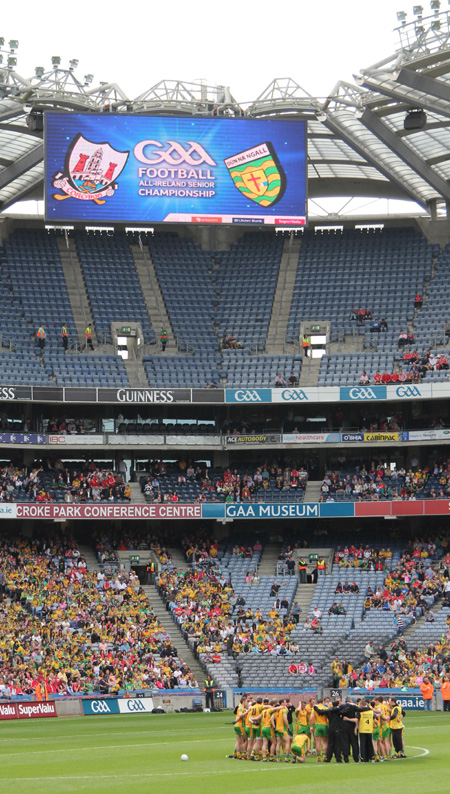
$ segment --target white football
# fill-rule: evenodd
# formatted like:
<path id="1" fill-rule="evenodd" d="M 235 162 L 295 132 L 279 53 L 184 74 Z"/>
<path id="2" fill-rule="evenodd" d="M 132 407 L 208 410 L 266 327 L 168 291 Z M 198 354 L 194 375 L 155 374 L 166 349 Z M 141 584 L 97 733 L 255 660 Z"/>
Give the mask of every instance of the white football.
<path id="1" fill-rule="evenodd" d="M 182 754 L 181 757 L 181 761 L 188 761 L 188 755 L 186 754 Z"/>

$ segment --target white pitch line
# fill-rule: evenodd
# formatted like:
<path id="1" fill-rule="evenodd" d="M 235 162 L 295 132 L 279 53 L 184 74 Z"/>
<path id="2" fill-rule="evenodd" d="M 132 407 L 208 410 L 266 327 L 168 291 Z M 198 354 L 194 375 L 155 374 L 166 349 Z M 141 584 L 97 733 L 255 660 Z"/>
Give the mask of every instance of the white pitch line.
<path id="1" fill-rule="evenodd" d="M 29 777 L 14 777 L 6 778 L 0 777 L 0 782 L 27 782 L 52 781 L 69 780 L 73 781 L 82 780 L 114 780 L 134 778 L 172 777 L 181 776 L 192 775 L 192 772 L 176 772 L 128 773 L 109 775 L 87 775 L 77 776 L 71 775 L 48 777 L 50 776 L 38 777 L 34 774 Z M 247 772 L 267 773 L 276 771 L 279 773 L 281 768 L 287 768 L 277 764 L 272 767 L 241 767 L 239 765 L 239 774 Z M 226 770 L 212 770 L 200 772 L 195 772 L 196 776 L 207 776 L 219 774 L 222 775 L 236 773 L 238 768 Z M 411 760 L 429 755 L 430 751 L 426 748 L 408 745 L 405 746 L 413 749 L 417 749 L 423 751 L 419 754 L 402 759 L 402 763 L 406 760 Z M 361 769 L 360 765 L 351 763 L 347 765 L 342 764 L 341 769 L 353 767 Z M 311 768 L 320 769 L 315 765 L 307 765 Z M 326 769 L 323 766 L 319 768 Z"/>
<path id="2" fill-rule="evenodd" d="M 150 751 L 152 747 L 159 746 L 168 746 L 169 742 L 151 742 L 130 744 L 110 745 L 106 745 L 70 748 L 58 749 L 49 749 L 33 751 L 20 751 L 16 753 L 9 752 L 5 753 L 0 753 L 0 760 L 9 756 L 34 755 L 76 752 L 85 752 L 91 750 L 95 751 L 99 750 L 103 751 L 108 750 L 112 750 L 124 748 L 136 748 L 145 747 Z M 188 747 L 190 744 L 199 743 L 204 744 L 214 742 L 223 742 L 232 743 L 232 739 L 227 738 L 217 739 L 186 740 L 184 744 Z"/>
<path id="3" fill-rule="evenodd" d="M 40 737 L 36 735 L 32 737 L 10 737 L 0 738 L 0 743 L 30 742 L 35 741 L 57 741 L 59 740 L 64 741 L 68 740 L 66 736 L 52 736 Z M 111 731 L 107 732 L 103 732 L 75 734 L 70 734 L 70 739 L 79 738 L 92 738 L 102 736 L 111 736 L 114 732 Z M 180 734 L 185 735 L 186 731 L 181 729 L 175 730 L 169 730 L 157 731 L 156 728 L 153 729 L 158 737 L 163 734 Z M 153 730 L 144 730 L 142 731 L 129 731 L 132 736 L 143 735 L 151 737 Z M 213 730 L 230 730 L 228 726 L 216 726 Z M 191 731 L 189 733 L 204 733 L 204 728 L 197 730 Z M 120 731 L 121 736 L 127 735 L 128 731 Z"/>

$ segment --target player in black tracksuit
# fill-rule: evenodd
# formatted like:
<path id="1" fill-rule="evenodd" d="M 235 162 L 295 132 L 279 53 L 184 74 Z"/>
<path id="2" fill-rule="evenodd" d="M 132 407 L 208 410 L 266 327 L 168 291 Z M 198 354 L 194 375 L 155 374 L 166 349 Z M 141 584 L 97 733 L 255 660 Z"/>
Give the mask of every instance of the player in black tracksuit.
<path id="1" fill-rule="evenodd" d="M 343 755 L 345 763 L 348 763 L 348 757 L 347 744 L 344 737 L 343 718 L 340 709 L 340 699 L 332 701 L 332 708 L 324 709 L 314 706 L 316 712 L 327 716 L 329 721 L 328 732 L 328 741 L 326 762 L 330 762 L 334 753 L 337 764 L 342 762 L 341 755 Z"/>
<path id="2" fill-rule="evenodd" d="M 359 762 L 359 755 L 358 734 L 356 728 L 356 724 L 353 722 L 348 722 L 344 720 L 343 723 L 343 730 L 342 739 L 346 754 L 349 756 L 351 750 L 355 764 Z M 340 711 L 343 717 L 347 717 L 353 720 L 358 718 L 358 710 L 349 698 L 346 703 L 340 706 Z"/>

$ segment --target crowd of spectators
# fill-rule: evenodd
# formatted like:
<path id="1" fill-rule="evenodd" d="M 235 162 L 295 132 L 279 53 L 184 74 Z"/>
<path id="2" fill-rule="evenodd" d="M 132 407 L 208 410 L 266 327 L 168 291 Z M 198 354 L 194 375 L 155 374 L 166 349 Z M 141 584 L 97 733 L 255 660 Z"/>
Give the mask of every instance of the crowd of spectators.
<path id="1" fill-rule="evenodd" d="M 257 502 L 273 489 L 282 492 L 291 492 L 302 491 L 306 488 L 308 474 L 304 466 L 298 464 L 293 459 L 283 461 L 277 460 L 270 462 L 266 460 L 259 465 L 250 463 L 239 469 L 232 467 L 212 471 L 205 463 L 200 465 L 192 461 L 179 461 L 176 466 L 169 468 L 165 463 L 158 461 L 149 461 L 147 475 L 141 478 L 141 488 L 146 500 L 151 503 L 183 501 L 189 497 L 187 485 L 195 482 L 198 492 L 193 501 Z"/>
<path id="2" fill-rule="evenodd" d="M 47 460 L 28 467 L 11 463 L 3 466 L 0 470 L 0 501 L 13 502 L 24 500 L 38 502 L 63 501 L 67 503 L 79 503 L 101 501 L 131 501 L 131 488 L 125 483 L 121 474 L 113 472 L 111 468 L 105 470 L 92 460 L 79 470 L 66 468 L 60 459 L 53 463 Z"/>
<path id="3" fill-rule="evenodd" d="M 35 694 L 40 699 L 52 694 L 69 694 L 99 692 L 103 694 L 144 689 L 156 690 L 195 686 L 196 682 L 186 664 L 177 657 L 176 649 L 154 614 L 135 574 L 116 571 L 109 576 L 102 571 L 90 572 L 72 537 L 56 535 L 38 540 L 4 538 L 0 544 L 0 612 L 2 627 L 0 643 L 0 694 L 4 697 Z"/>
<path id="4" fill-rule="evenodd" d="M 334 564 L 339 565 L 340 568 L 359 568 L 362 570 L 375 570 L 380 571 L 387 570 L 390 566 L 392 558 L 392 552 L 390 548 L 384 548 L 376 549 L 368 545 L 359 544 L 358 547 L 353 544 L 343 546 L 337 546 L 334 555 Z M 341 590 L 337 588 L 335 592 L 358 592 L 357 589 L 351 589 L 355 583 L 349 584 L 345 582 L 344 587 L 340 582 Z"/>
<path id="5" fill-rule="evenodd" d="M 228 578 L 215 561 L 202 568 L 195 567 L 187 571 L 167 570 L 161 574 L 158 580 L 159 591 L 182 630 L 186 639 L 191 641 L 203 662 L 219 663 L 224 654 L 237 658 L 240 654 L 269 654 L 283 656 L 298 652 L 298 645 L 290 640 L 290 636 L 296 625 L 293 615 L 282 614 L 282 596 L 277 596 L 270 611 L 265 615 L 258 609 L 254 610 L 247 606 L 241 594 L 236 595 Z"/>
<path id="6" fill-rule="evenodd" d="M 370 691 L 376 688 L 390 688 L 405 689 L 413 687 L 421 687 L 426 679 L 436 688 L 440 688 L 444 678 L 450 673 L 450 631 L 437 642 L 420 649 L 408 649 L 405 638 L 396 638 L 387 651 L 383 645 L 375 646 L 374 642 L 368 642 L 364 650 L 365 661 L 361 667 L 355 669 L 347 660 L 340 660 L 337 656 L 331 664 L 334 686 L 356 688 Z"/>
<path id="7" fill-rule="evenodd" d="M 412 545 L 401 557 L 393 569 L 387 573 L 383 586 L 374 591 L 369 587 L 365 596 L 364 608 L 366 612 L 371 609 L 381 609 L 399 614 L 411 614 L 415 622 L 418 616 L 425 614 L 428 621 L 433 623 L 434 617 L 429 603 L 450 595 L 450 575 L 448 566 L 450 562 L 450 555 L 446 555 L 433 565 L 426 562 L 434 560 L 437 549 L 435 541 L 431 539 L 427 541 L 416 540 Z M 446 547 L 447 541 L 443 537 L 442 541 Z"/>
<path id="8" fill-rule="evenodd" d="M 330 501 L 346 499 L 376 501 L 382 499 L 397 500 L 425 499 L 444 499 L 450 496 L 450 461 L 439 462 L 422 468 L 411 466 L 407 469 L 402 465 L 392 469 L 382 462 L 373 461 L 369 464 L 358 466 L 353 474 L 338 474 L 334 471 L 327 472 L 322 482 L 320 501 Z"/>

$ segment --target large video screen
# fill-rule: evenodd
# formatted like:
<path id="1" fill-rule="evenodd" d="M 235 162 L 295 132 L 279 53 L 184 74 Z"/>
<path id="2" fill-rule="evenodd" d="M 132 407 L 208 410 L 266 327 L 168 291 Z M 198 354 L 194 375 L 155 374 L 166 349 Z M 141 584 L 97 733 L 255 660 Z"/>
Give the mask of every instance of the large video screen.
<path id="1" fill-rule="evenodd" d="M 199 223 L 304 225 L 306 220 L 306 123 L 301 121 L 253 120 L 225 118 L 157 117 L 110 114 L 79 114 L 46 112 L 45 117 L 45 186 L 46 220 L 51 221 L 69 221 L 145 223 Z"/>

